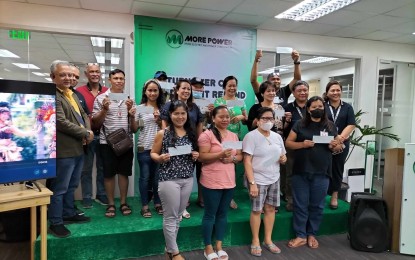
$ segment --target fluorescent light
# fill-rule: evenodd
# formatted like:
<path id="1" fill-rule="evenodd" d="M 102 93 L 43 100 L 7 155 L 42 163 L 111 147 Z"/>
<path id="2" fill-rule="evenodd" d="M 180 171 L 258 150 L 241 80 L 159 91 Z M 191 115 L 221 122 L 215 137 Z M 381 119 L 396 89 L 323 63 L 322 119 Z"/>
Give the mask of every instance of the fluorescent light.
<path id="1" fill-rule="evenodd" d="M 40 68 L 32 64 L 18 63 L 11 63 L 14 65 L 20 68 L 27 69 L 40 69 Z"/>
<path id="2" fill-rule="evenodd" d="M 52 79 L 50 78 L 45 78 L 47 81 L 52 82 Z"/>
<path id="3" fill-rule="evenodd" d="M 11 58 L 20 58 L 20 57 L 13 53 L 5 49 L 0 49 L 0 57 Z"/>
<path id="4" fill-rule="evenodd" d="M 258 72 L 258 74 L 268 74 L 272 73 L 276 71 L 281 72 L 288 71 L 291 67 L 292 69 L 293 65 L 280 65 L 280 66 L 268 68 L 266 70 Z"/>
<path id="5" fill-rule="evenodd" d="M 336 60 L 339 58 L 329 57 L 325 57 L 319 56 L 321 57 L 317 57 L 301 61 L 303 63 L 322 63 L 331 61 Z"/>
<path id="6" fill-rule="evenodd" d="M 111 60 L 111 64 L 113 64 L 118 65 L 120 60 L 120 55 L 115 53 L 110 53 L 98 52 L 94 52 L 97 62 L 97 63 L 104 64 L 105 64 L 105 60 Z"/>
<path id="7" fill-rule="evenodd" d="M 415 35 L 415 32 L 411 33 L 414 35 Z"/>
<path id="8" fill-rule="evenodd" d="M 0 79 L 4 79 L 2 78 L 0 77 Z"/>
<path id="9" fill-rule="evenodd" d="M 106 41 L 110 41 L 111 43 L 111 48 L 122 48 L 123 42 L 125 40 L 112 38 L 94 37 L 90 37 L 92 45 L 95 47 L 105 47 L 105 43 Z"/>
<path id="10" fill-rule="evenodd" d="M 48 76 L 49 76 L 49 73 L 34 72 L 32 72 L 33 74 L 41 77 Z"/>
<path id="11" fill-rule="evenodd" d="M 304 0 L 298 4 L 282 13 L 278 14 L 275 18 L 282 19 L 288 19 L 298 21 L 312 21 L 317 19 L 323 16 L 333 12 L 360 0 Z"/>

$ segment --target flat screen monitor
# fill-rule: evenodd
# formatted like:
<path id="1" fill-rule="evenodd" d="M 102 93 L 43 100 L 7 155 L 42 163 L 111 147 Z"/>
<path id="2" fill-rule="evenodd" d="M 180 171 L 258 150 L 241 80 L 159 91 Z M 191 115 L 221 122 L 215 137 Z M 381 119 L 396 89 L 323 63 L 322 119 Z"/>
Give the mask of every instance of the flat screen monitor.
<path id="1" fill-rule="evenodd" d="M 51 178 L 56 176 L 56 128 L 55 100 L 56 88 L 53 84 L 46 83 L 6 80 L 0 80 L 0 183 L 8 183 L 28 181 Z"/>

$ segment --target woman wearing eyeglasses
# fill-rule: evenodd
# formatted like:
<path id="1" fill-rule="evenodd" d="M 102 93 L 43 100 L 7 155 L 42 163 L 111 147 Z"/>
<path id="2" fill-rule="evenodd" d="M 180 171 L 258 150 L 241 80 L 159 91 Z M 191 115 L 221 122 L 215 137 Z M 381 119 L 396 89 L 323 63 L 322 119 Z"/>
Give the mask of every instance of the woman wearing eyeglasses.
<path id="1" fill-rule="evenodd" d="M 245 174 L 251 202 L 250 227 L 251 225 L 252 239 L 250 253 L 255 256 L 261 256 L 262 252 L 259 237 L 259 232 L 261 221 L 261 210 L 265 211 L 263 220 L 264 226 L 264 234 L 263 247 L 273 253 L 280 253 L 281 251 L 273 242 L 271 237 L 275 219 L 275 208 L 279 205 L 280 193 L 279 195 L 280 164 L 285 164 L 287 158 L 283 140 L 281 136 L 271 130 L 274 125 L 275 117 L 273 109 L 268 107 L 260 107 L 256 118 L 258 127 L 246 135 L 243 141 L 243 147 Z"/>
<path id="2" fill-rule="evenodd" d="M 327 119 L 323 98 L 316 96 L 309 98 L 306 104 L 306 112 L 305 117 L 296 123 L 291 130 L 287 138 L 286 145 L 287 149 L 295 150 L 292 179 L 293 203 L 294 208 L 293 213 L 293 227 L 296 237 L 288 242 L 288 246 L 292 248 L 298 247 L 307 244 L 310 248 L 314 249 L 318 248 L 319 244 L 316 237 L 323 215 L 324 203 L 331 174 L 332 153 L 341 149 L 340 143 L 336 140 L 337 132 L 335 125 Z M 319 140 L 317 143 L 313 140 Z"/>
<path id="3" fill-rule="evenodd" d="M 338 192 L 340 189 L 343 176 L 345 161 L 349 151 L 349 137 L 355 128 L 356 123 L 354 113 L 353 107 L 349 104 L 341 100 L 342 86 L 339 81 L 331 81 L 327 84 L 325 93 L 326 99 L 326 103 L 325 103 L 328 119 L 334 123 L 338 132 L 336 139 L 342 144 L 343 149 L 333 155 L 332 172 L 332 178 L 330 179 L 330 183 L 328 193 L 332 195 L 329 207 L 334 210 L 338 208 Z"/>

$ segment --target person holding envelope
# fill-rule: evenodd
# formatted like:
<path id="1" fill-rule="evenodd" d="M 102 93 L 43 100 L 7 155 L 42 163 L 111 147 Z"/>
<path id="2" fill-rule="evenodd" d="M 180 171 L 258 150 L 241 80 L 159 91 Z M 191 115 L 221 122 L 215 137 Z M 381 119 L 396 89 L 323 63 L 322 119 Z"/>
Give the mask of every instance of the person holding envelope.
<path id="1" fill-rule="evenodd" d="M 280 198 L 279 190 L 280 168 L 280 164 L 285 164 L 287 160 L 286 153 L 283 140 L 281 136 L 271 130 L 274 125 L 275 117 L 273 109 L 268 107 L 261 107 L 258 111 L 256 119 L 258 128 L 248 133 L 243 140 L 244 164 L 245 170 L 246 184 L 248 188 L 251 201 L 251 206 L 250 223 L 252 235 L 251 251 L 249 252 L 254 256 L 261 256 L 262 252 L 259 237 L 259 232 L 261 221 L 261 212 L 264 211 L 264 216 L 263 220 L 264 226 L 264 239 L 262 245 L 272 253 L 279 253 L 282 251 L 272 242 L 272 234 L 275 218 L 275 209 L 278 207 Z"/>
<path id="2" fill-rule="evenodd" d="M 168 109 L 169 116 L 167 124 L 170 126 L 157 133 L 151 152 L 151 158 L 161 165 L 158 170 L 159 180 L 159 195 L 162 203 L 163 211 L 163 233 L 165 238 L 166 248 L 166 256 L 170 259 L 185 259 L 180 255 L 176 239 L 180 223 L 180 218 L 186 208 L 193 186 L 193 174 L 195 163 L 199 156 L 196 134 L 190 119 L 187 105 L 183 101 L 177 100 L 170 103 Z"/>
<path id="3" fill-rule="evenodd" d="M 309 99 L 306 104 L 307 111 L 304 118 L 295 123 L 288 136 L 286 142 L 287 149 L 295 150 L 292 180 L 293 200 L 293 229 L 297 237 L 289 241 L 288 246 L 293 248 L 308 244 L 309 247 L 315 249 L 320 245 L 315 237 L 318 231 L 323 215 L 324 202 L 327 191 L 332 170 L 332 152 L 338 151 L 342 149 L 340 142 L 336 140 L 337 132 L 335 125 L 327 119 L 327 117 L 324 101 L 321 97 L 315 96 Z"/>
<path id="4" fill-rule="evenodd" d="M 158 193 L 158 164 L 150 158 L 150 153 L 155 137 L 161 126 L 160 112 L 159 111 L 164 104 L 164 97 L 162 89 L 158 81 L 154 79 L 150 79 L 143 85 L 142 97 L 140 105 L 136 107 L 136 115 L 135 120 L 139 122 L 135 131 L 140 130 L 137 143 L 137 158 L 140 170 L 139 184 L 139 188 L 142 207 L 141 214 L 144 218 L 150 218 L 152 215 L 148 205 L 151 198 L 149 192 L 151 189 L 154 200 L 154 208 L 158 215 L 162 215 L 163 211 Z"/>
<path id="5" fill-rule="evenodd" d="M 230 117 L 228 109 L 224 106 L 218 106 L 212 110 L 212 123 L 209 128 L 201 134 L 198 140 L 200 156 L 198 160 L 202 162 L 202 170 L 200 180 L 204 201 L 204 214 L 202 222 L 202 230 L 205 246 L 204 255 L 206 259 L 227 259 L 228 255 L 222 248 L 222 242 L 225 234 L 227 223 L 227 214 L 236 184 L 235 179 L 235 164 L 242 160 L 242 153 L 241 149 L 225 148 L 224 142 L 232 143 L 234 144 L 239 142 L 238 135 L 226 129 L 230 122 Z M 212 246 L 212 238 L 213 230 L 215 230 L 216 244 L 216 254 Z"/>

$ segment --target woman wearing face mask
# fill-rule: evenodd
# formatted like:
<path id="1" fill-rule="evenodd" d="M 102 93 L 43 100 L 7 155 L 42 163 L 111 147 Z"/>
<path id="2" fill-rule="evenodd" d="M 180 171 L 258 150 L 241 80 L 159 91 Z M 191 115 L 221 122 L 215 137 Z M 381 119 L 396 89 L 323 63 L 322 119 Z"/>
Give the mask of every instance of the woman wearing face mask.
<path id="1" fill-rule="evenodd" d="M 332 172 L 328 193 L 332 195 L 330 202 L 330 208 L 335 210 L 338 206 L 338 192 L 340 189 L 343 176 L 345 161 L 349 151 L 349 137 L 355 128 L 356 123 L 353 109 L 351 105 L 342 101 L 341 99 L 342 87 L 340 83 L 336 81 L 331 81 L 327 84 L 325 93 L 326 99 L 326 111 L 328 111 L 328 119 L 335 124 L 339 135 L 335 138 L 343 145 L 343 150 L 333 155 Z"/>
<path id="2" fill-rule="evenodd" d="M 289 241 L 288 246 L 294 248 L 307 244 L 311 248 L 316 249 L 319 245 L 315 237 L 318 231 L 323 215 L 324 202 L 328 187 L 331 174 L 332 153 L 342 149 L 340 143 L 336 140 L 337 132 L 335 125 L 327 119 L 324 103 L 322 97 L 314 96 L 307 101 L 306 106 L 307 111 L 305 117 L 299 121 L 295 123 L 288 136 L 286 142 L 286 147 L 295 151 L 292 180 L 293 202 L 293 229 L 297 237 Z M 327 136 L 326 140 L 320 143 L 315 143 L 312 139 L 316 136 Z"/>
<path id="3" fill-rule="evenodd" d="M 279 190 L 280 168 L 280 164 L 285 164 L 287 159 L 283 141 L 281 136 L 271 130 L 274 125 L 275 118 L 273 109 L 268 107 L 263 107 L 258 110 L 256 119 L 258 128 L 248 133 L 243 140 L 243 148 L 245 173 L 251 201 L 251 207 L 250 222 L 252 237 L 251 249 L 250 253 L 255 256 L 261 256 L 261 249 L 259 237 L 259 232 L 261 220 L 261 211 L 264 210 L 264 239 L 262 245 L 268 250 L 273 253 L 279 253 L 282 251 L 271 241 L 272 233 L 275 217 L 275 208 L 278 206 L 280 197 Z"/>

